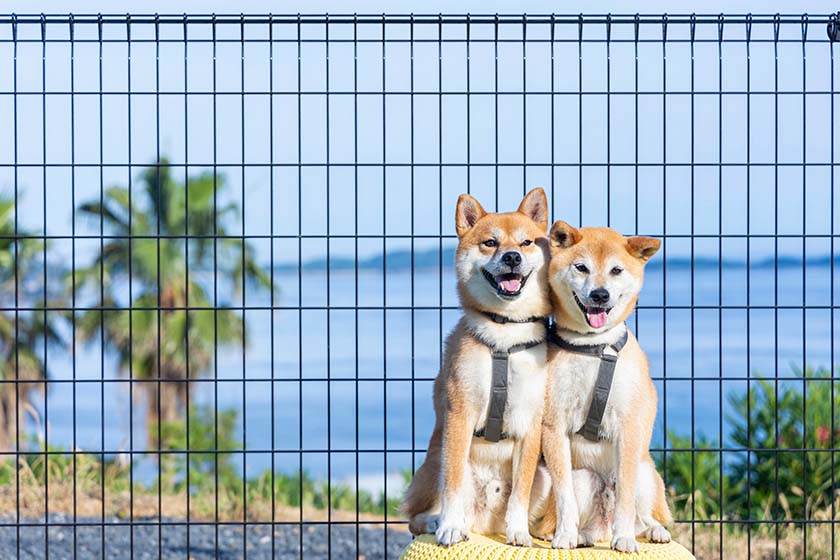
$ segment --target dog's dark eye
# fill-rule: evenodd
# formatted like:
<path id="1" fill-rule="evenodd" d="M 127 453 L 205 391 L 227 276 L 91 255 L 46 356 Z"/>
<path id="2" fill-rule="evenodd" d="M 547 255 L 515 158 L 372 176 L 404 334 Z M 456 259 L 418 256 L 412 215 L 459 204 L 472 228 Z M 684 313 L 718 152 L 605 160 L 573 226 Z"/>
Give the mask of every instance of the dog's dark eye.
<path id="1" fill-rule="evenodd" d="M 521 244 L 521 246 L 529 246 L 532 244 L 532 240 L 527 240 L 526 238 Z"/>
<path id="2" fill-rule="evenodd" d="M 623 271 L 623 269 L 617 266 L 615 267 L 613 267 L 610 272 L 611 272 L 612 275 L 616 276 L 622 273 Z"/>
<path id="3" fill-rule="evenodd" d="M 574 265 L 577 270 L 582 273 L 588 273 L 589 271 L 588 267 L 586 265 L 582 264 L 577 264 L 575 265 Z"/>
<path id="4" fill-rule="evenodd" d="M 498 246 L 498 242 L 494 239 L 488 239 L 483 242 L 483 245 L 487 247 L 494 247 Z"/>

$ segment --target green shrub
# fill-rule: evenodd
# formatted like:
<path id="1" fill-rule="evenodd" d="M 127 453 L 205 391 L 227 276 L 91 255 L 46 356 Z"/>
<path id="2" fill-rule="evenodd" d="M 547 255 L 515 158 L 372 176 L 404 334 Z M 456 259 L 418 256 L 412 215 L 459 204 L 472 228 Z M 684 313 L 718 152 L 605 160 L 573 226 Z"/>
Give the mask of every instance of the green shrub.
<path id="1" fill-rule="evenodd" d="M 717 519 L 721 517 L 720 502 L 722 497 L 725 518 L 764 520 L 811 519 L 815 511 L 830 507 L 832 499 L 832 483 L 837 477 L 840 461 L 836 461 L 832 472 L 832 452 L 840 423 L 840 387 L 834 391 L 835 434 L 832 436 L 832 381 L 827 370 L 796 371 L 803 382 L 781 383 L 759 377 L 752 379 L 748 393 L 731 393 L 728 399 L 730 409 L 726 416 L 731 427 L 726 437 L 726 447 L 738 449 L 750 448 L 750 452 L 726 453 L 721 481 L 720 453 L 713 451 L 679 452 L 691 448 L 690 437 L 668 431 L 669 446 L 676 450 L 668 453 L 667 463 L 660 456 L 656 457 L 657 466 L 665 475 L 677 511 L 690 515 L 693 506 L 695 519 Z M 695 448 L 714 448 L 718 443 L 703 437 L 695 437 Z M 691 476 L 692 463 L 694 467 L 694 487 Z"/>

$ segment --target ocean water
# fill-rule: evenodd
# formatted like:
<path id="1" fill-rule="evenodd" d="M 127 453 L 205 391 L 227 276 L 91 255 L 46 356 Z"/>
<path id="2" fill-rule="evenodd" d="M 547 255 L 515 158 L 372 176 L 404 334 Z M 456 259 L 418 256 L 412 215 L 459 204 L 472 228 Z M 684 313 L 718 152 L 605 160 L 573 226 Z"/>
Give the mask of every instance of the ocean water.
<path id="1" fill-rule="evenodd" d="M 326 270 L 276 271 L 280 291 L 275 300 L 276 310 L 246 310 L 246 343 L 220 347 L 218 364 L 194 383 L 193 403 L 239 411 L 237 432 L 249 454 L 236 456 L 245 472 L 252 474 L 269 467 L 273 450 L 276 469 L 289 472 L 302 467 L 317 477 L 353 483 L 357 472 L 363 487 L 379 491 L 387 482 L 389 496 L 400 492 L 399 471 L 420 463 L 433 422 L 431 387 L 439 363 L 441 342 L 458 318 L 454 276 L 449 270 L 426 268 L 414 270 L 337 270 L 327 275 Z M 648 355 L 660 399 L 652 447 L 664 447 L 664 432 L 705 434 L 713 439 L 728 432 L 726 395 L 744 393 L 749 377 L 795 377 L 804 367 L 827 368 L 837 361 L 840 316 L 830 305 L 839 295 L 828 264 L 788 265 L 779 266 L 724 266 L 650 265 L 638 310 L 628 321 Z M 76 347 L 76 384 L 51 382 L 47 393 L 32 396 L 39 422 L 29 421 L 26 429 L 44 431 L 50 445 L 87 450 L 143 450 L 146 444 L 143 393 L 136 387 L 134 402 L 129 397 L 129 386 L 110 353 L 102 361 L 97 343 Z M 69 379 L 72 374 L 72 353 L 61 348 L 49 350 L 51 379 Z M 149 480 L 154 476 L 154 461 L 135 456 L 136 477 Z M 247 306 L 266 306 L 268 294 L 245 292 Z"/>

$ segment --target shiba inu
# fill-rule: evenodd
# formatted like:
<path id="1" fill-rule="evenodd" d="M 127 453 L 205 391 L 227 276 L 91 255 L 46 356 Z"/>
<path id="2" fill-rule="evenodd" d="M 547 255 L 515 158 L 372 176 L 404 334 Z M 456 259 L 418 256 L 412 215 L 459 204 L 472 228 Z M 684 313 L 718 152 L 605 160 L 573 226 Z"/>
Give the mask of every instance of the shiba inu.
<path id="1" fill-rule="evenodd" d="M 542 448 L 552 481 L 556 509 L 546 516 L 545 524 L 556 523 L 552 543 L 554 548 L 572 548 L 593 543 L 594 534 L 579 528 L 579 512 L 572 469 L 589 468 L 606 480 L 615 480 L 615 503 L 611 547 L 629 553 L 637 550 L 636 535 L 641 535 L 655 542 L 669 542 L 670 535 L 663 525 L 673 522 L 665 498 L 664 485 L 648 452 L 657 408 L 657 395 L 649 374 L 648 359 L 624 323 L 635 306 L 642 285 L 645 264 L 659 250 L 660 240 L 648 237 L 626 237 L 608 228 L 575 228 L 559 220 L 553 225 L 549 235 L 551 258 L 548 276 L 556 326 L 549 351 L 548 382 L 543 424 Z"/>
<path id="2" fill-rule="evenodd" d="M 425 462 L 416 473 L 402 504 L 413 533 L 434 532 L 438 543 L 449 546 L 466 539 L 469 531 L 484 533 L 504 533 L 511 544 L 530 546 L 529 513 L 532 491 L 542 495 L 533 501 L 544 506 L 550 485 L 544 481 L 533 485 L 540 454 L 540 430 L 545 393 L 547 346 L 545 342 L 548 316 L 551 310 L 546 273 L 548 264 L 547 205 L 544 190 L 535 188 L 525 196 L 516 212 L 487 214 L 477 200 L 466 194 L 459 198 L 456 210 L 456 228 L 459 240 L 456 256 L 457 287 L 464 314 L 446 341 L 443 364 L 435 382 L 433 394 L 436 419 Z"/>

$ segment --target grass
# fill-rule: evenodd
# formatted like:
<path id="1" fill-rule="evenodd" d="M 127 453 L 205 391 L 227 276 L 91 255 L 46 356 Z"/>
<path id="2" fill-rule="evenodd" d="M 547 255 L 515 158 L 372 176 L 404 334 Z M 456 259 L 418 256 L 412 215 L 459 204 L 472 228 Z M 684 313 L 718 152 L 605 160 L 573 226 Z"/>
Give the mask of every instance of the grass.
<path id="1" fill-rule="evenodd" d="M 162 485 L 159 508 L 158 483 L 144 484 L 135 482 L 131 493 L 127 465 L 121 460 L 107 459 L 103 462 L 94 455 L 77 454 L 74 468 L 72 455 L 50 454 L 48 460 L 42 455 L 27 455 L 18 461 L 19 483 L 15 482 L 15 464 L 12 459 L 0 463 L 0 512 L 14 514 L 19 506 L 21 517 L 36 518 L 46 513 L 48 495 L 49 512 L 85 517 L 114 516 L 120 518 L 187 518 L 187 485 Z M 284 521 L 322 521 L 328 519 L 326 482 L 316 481 L 306 474 L 274 473 L 274 504 L 272 517 L 272 476 L 267 471 L 236 485 L 221 481 L 217 493 L 215 488 L 198 490 L 191 485 L 189 495 L 189 519 L 195 521 L 248 521 L 259 522 Z M 330 517 L 335 520 L 356 520 L 356 492 L 349 485 L 333 484 L 330 490 Z M 363 489 L 358 494 L 360 520 L 367 522 L 382 521 L 386 502 L 382 496 L 376 497 Z M 387 502 L 390 518 L 396 518 L 398 501 L 390 498 Z"/>
<path id="2" fill-rule="evenodd" d="M 357 493 L 351 485 L 316 480 L 305 471 L 289 473 L 265 471 L 244 480 L 235 465 L 236 452 L 241 446 L 233 435 L 236 424 L 236 411 L 220 411 L 218 417 L 208 408 L 194 408 L 190 417 L 189 449 L 198 453 L 186 454 L 187 438 L 184 422 L 165 423 L 161 426 L 162 444 L 161 467 L 159 475 L 149 482 L 131 481 L 129 460 L 123 455 L 114 457 L 93 453 L 67 453 L 63 448 L 46 447 L 40 438 L 30 438 L 27 449 L 17 460 L 9 458 L 0 462 L 0 513 L 16 513 L 19 508 L 21 517 L 39 517 L 48 512 L 82 516 L 150 517 L 187 518 L 197 521 L 292 521 L 355 520 L 357 509 L 359 519 L 365 521 L 382 521 L 387 507 L 389 519 L 398 517 L 399 499 L 376 495 L 362 488 Z M 229 453 L 205 453 L 217 448 L 215 427 L 218 422 L 218 448 L 233 451 Z M 187 479 L 187 463 L 189 459 L 189 485 Z"/>
<path id="3" fill-rule="evenodd" d="M 673 510 L 675 519 L 682 520 L 669 528 L 673 538 L 691 550 L 693 544 L 696 557 L 704 560 L 730 558 L 748 558 L 756 560 L 789 559 L 803 559 L 826 560 L 836 557 L 835 551 L 840 550 L 840 523 L 835 524 L 834 546 L 832 546 L 832 524 L 825 522 L 832 519 L 832 507 L 814 510 L 808 519 L 818 523 L 808 524 L 807 531 L 803 529 L 803 524 L 794 521 L 802 521 L 786 507 L 780 523 L 752 523 L 749 529 L 743 524 L 729 523 L 738 519 L 724 516 L 723 522 L 716 516 L 694 515 L 697 522 L 692 528 L 691 498 L 681 501 L 689 506 Z M 670 500 L 672 504 L 677 500 L 672 486 Z M 789 503 L 784 493 L 778 496 L 782 503 Z M 840 511 L 840 498 L 834 504 L 835 511 Z M 703 501 L 702 492 L 698 489 L 697 502 Z"/>

